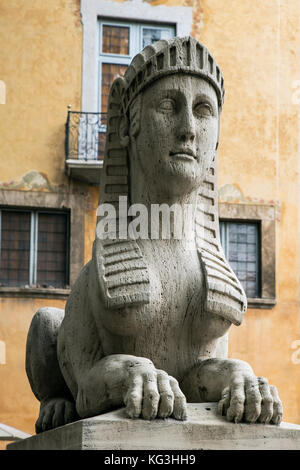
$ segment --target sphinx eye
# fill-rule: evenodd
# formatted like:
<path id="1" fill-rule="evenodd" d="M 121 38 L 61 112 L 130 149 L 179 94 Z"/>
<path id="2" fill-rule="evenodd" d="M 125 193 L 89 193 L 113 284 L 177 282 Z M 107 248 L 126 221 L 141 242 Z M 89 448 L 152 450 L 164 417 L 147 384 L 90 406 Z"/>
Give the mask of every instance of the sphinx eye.
<path id="1" fill-rule="evenodd" d="M 175 101 L 172 99 L 162 99 L 164 100 L 160 101 L 158 108 L 159 111 L 166 113 L 172 113 L 176 108 Z"/>
<path id="2" fill-rule="evenodd" d="M 202 117 L 211 116 L 213 115 L 213 111 L 212 107 L 209 103 L 205 102 L 199 102 L 201 103 L 197 103 L 194 107 L 194 112 L 197 116 Z"/>

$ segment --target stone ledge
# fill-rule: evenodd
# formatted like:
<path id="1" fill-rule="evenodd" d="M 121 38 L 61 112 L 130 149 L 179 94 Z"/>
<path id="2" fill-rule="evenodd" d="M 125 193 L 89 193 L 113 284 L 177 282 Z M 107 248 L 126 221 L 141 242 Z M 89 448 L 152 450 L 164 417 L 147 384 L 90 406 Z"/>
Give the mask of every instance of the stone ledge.
<path id="1" fill-rule="evenodd" d="M 247 300 L 247 304 L 248 308 L 265 309 L 270 309 L 274 307 L 277 303 L 277 300 L 272 298 L 271 299 L 263 298 L 248 298 Z"/>
<path id="2" fill-rule="evenodd" d="M 89 184 L 95 185 L 99 185 L 101 169 L 103 168 L 103 160 L 92 160 L 70 159 L 66 159 L 66 170 L 69 177 L 82 181 Z"/>
<path id="3" fill-rule="evenodd" d="M 23 287 L 0 287 L 0 297 L 8 298 L 6 297 L 13 298 L 17 297 L 28 298 L 36 298 L 67 299 L 71 291 L 70 289 L 54 288 L 41 288 L 27 287 L 29 288 Z"/>
<path id="4" fill-rule="evenodd" d="M 141 419 L 132 420 L 125 417 L 124 408 L 91 418 L 84 419 L 56 429 L 7 445 L 7 450 L 190 450 L 300 450 L 300 425 L 281 422 L 281 426 L 242 423 L 236 424 L 227 422 L 225 417 L 217 415 L 217 403 L 202 403 L 200 404 L 188 404 L 188 420 L 181 422 L 173 419 L 146 421 Z"/>

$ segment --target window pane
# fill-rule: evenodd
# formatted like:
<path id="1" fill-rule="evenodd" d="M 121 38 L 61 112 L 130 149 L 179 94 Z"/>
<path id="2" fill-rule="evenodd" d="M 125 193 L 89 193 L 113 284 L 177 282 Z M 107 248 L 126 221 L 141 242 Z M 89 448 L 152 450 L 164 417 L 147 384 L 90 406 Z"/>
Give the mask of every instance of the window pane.
<path id="1" fill-rule="evenodd" d="M 67 277 L 67 258 L 68 242 L 67 238 L 68 234 L 68 218 L 67 214 L 38 213 L 38 235 L 37 258 L 37 285 L 43 287 L 50 287 L 63 288 L 68 284 Z"/>
<path id="2" fill-rule="evenodd" d="M 127 68 L 127 65 L 113 64 L 102 64 L 101 83 L 102 81 L 101 98 L 101 112 L 106 114 L 107 109 L 109 93 L 111 84 L 118 75 L 122 76 Z"/>
<path id="3" fill-rule="evenodd" d="M 143 28 L 142 43 L 142 48 L 147 47 L 145 46 L 150 45 L 156 41 L 163 39 L 169 39 L 172 35 L 170 30 L 155 28 Z"/>
<path id="4" fill-rule="evenodd" d="M 103 25 L 102 32 L 102 52 L 105 53 L 118 54 L 125 55 L 129 55 L 129 39 L 130 31 L 129 27 L 113 26 Z"/>
<path id="5" fill-rule="evenodd" d="M 259 266 L 260 262 L 259 257 L 259 240 L 258 236 L 259 232 L 257 223 L 245 223 L 223 222 L 221 223 L 222 229 L 222 243 L 226 258 L 234 271 L 246 292 L 247 297 L 251 298 L 260 296 L 259 287 Z"/>
<path id="6" fill-rule="evenodd" d="M 1 251 L 0 284 L 4 286 L 23 286 L 29 283 L 29 271 L 30 249 L 30 226 L 31 216 L 30 212 L 14 211 L 1 210 Z"/>

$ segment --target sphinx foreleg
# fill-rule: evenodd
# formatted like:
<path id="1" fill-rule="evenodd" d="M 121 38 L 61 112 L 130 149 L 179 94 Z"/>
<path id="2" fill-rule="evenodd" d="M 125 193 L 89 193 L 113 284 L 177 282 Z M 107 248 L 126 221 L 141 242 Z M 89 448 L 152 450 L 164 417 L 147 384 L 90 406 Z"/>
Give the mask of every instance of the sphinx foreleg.
<path id="1" fill-rule="evenodd" d="M 60 309 L 46 307 L 38 310 L 34 316 L 31 323 L 27 339 L 26 350 L 26 371 L 33 393 L 41 403 L 39 417 L 36 423 L 36 432 L 38 433 L 73 421 L 78 419 L 73 398 L 66 384 L 60 369 L 57 357 L 57 337 L 60 326 L 64 316 L 64 311 Z"/>

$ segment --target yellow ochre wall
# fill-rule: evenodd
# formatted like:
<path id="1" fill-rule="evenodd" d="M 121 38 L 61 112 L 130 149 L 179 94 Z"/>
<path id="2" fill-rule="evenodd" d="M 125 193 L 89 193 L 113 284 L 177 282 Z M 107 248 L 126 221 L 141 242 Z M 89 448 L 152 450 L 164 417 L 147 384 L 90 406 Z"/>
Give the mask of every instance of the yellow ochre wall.
<path id="1" fill-rule="evenodd" d="M 231 327 L 229 339 L 229 356 L 249 361 L 257 376 L 266 376 L 271 383 L 277 386 L 284 408 L 284 420 L 300 424 L 300 364 L 292 361 L 292 343 L 300 338 L 299 307 L 299 104 L 295 103 L 295 85 L 299 79 L 300 63 L 300 3 L 294 0 L 280 1 L 251 1 L 227 0 L 221 4 L 216 0 L 201 1 L 202 11 L 199 16 L 202 20 L 202 25 L 197 31 L 199 39 L 212 51 L 224 74 L 226 94 L 221 127 L 221 137 L 219 149 L 219 187 L 228 184 L 236 185 L 249 201 L 275 203 L 278 208 L 278 220 L 276 224 L 276 289 L 277 305 L 270 310 L 248 309 L 241 327 Z"/>
<path id="2" fill-rule="evenodd" d="M 229 356 L 248 361 L 257 375 L 267 377 L 270 383 L 277 386 L 284 408 L 284 420 L 300 424 L 300 364 L 291 359 L 296 350 L 292 348 L 293 342 L 300 339 L 299 271 L 299 167 L 299 112 L 300 56 L 300 3 L 295 0 L 269 0 L 262 2 L 258 0 L 226 0 L 222 2 L 215 0 L 153 0 L 151 4 L 193 6 L 193 24 L 192 35 L 205 44 L 215 57 L 224 75 L 226 95 L 221 122 L 221 133 L 218 154 L 218 166 L 219 188 L 229 184 L 241 191 L 243 201 L 236 198 L 236 191 L 227 195 L 231 202 L 239 202 L 276 204 L 278 214 L 276 226 L 276 291 L 277 305 L 271 310 L 249 308 L 242 325 L 238 327 L 232 326 L 229 335 Z"/>
<path id="3" fill-rule="evenodd" d="M 299 78 L 300 62 L 300 3 L 296 0 L 224 0 L 157 0 L 150 3 L 154 6 L 159 4 L 189 6 L 193 7 L 194 20 L 192 34 L 209 48 L 221 67 L 225 80 L 226 96 L 222 119 L 219 152 L 219 187 L 230 185 L 235 188 L 250 202 L 275 203 L 278 208 L 278 220 L 276 224 L 276 281 L 277 305 L 269 310 L 249 309 L 241 326 L 230 328 L 229 356 L 249 361 L 257 375 L 266 376 L 272 384 L 277 386 L 284 405 L 284 420 L 300 424 L 300 365 L 292 361 L 292 342 L 300 338 L 299 305 L 299 107 L 293 100 L 293 85 Z M 74 191 L 79 187 L 89 202 L 85 217 L 85 262 L 89 261 L 94 233 L 98 189 L 68 179 L 64 172 L 64 145 L 67 105 L 71 104 L 73 109 L 80 110 L 81 92 L 82 27 L 80 20 L 80 0 L 12 0 L 0 3 L 0 79 L 6 83 L 6 104 L 0 106 L 0 189 L 38 190 L 25 182 L 27 173 L 34 171 L 48 183 L 38 187 L 40 191 Z M 32 316 L 38 308 L 48 305 L 64 308 L 63 300 L 44 299 L 0 298 L 0 340 L 6 344 L 6 363 L 0 365 L 0 422 L 33 434 L 39 406 L 31 391 L 25 373 L 25 348 L 27 333 Z"/>
<path id="4" fill-rule="evenodd" d="M 89 261 L 91 254 L 91 245 L 95 231 L 95 215 L 98 197 L 98 189 L 76 182 L 69 181 L 65 173 L 65 124 L 67 116 L 67 107 L 70 103 L 73 110 L 80 110 L 81 92 L 82 29 L 80 18 L 80 0 L 11 0 L 7 2 L 0 2 L 0 79 L 6 83 L 6 104 L 0 104 L 0 189 L 12 189 L 63 192 L 75 192 L 79 187 L 85 198 L 89 200 L 88 209 L 85 214 L 85 244 L 84 261 Z M 0 422 L 32 434 L 40 405 L 32 393 L 25 372 L 25 349 L 27 333 L 33 315 L 40 307 L 51 305 L 64 309 L 65 300 L 48 299 L 0 298 L 0 341 L 5 342 L 6 355 L 4 364 L 0 364 Z"/>

